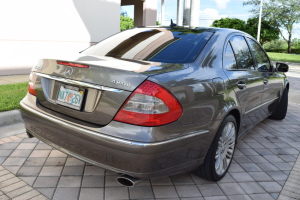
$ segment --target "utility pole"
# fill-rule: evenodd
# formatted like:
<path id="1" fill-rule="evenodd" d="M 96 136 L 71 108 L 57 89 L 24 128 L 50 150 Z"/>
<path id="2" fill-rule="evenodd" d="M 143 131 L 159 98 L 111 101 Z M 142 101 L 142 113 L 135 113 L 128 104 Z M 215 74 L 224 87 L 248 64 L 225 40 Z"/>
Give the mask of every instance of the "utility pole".
<path id="1" fill-rule="evenodd" d="M 190 21 L 190 11 L 191 1 L 189 0 L 184 0 L 184 7 L 183 22 L 183 26 L 189 26 L 190 24 L 189 25 Z"/>
<path id="2" fill-rule="evenodd" d="M 161 0 L 161 25 L 163 25 L 164 21 L 164 0 Z"/>
<path id="3" fill-rule="evenodd" d="M 200 4 L 200 0 L 191 0 L 190 9 L 190 24 L 189 22 L 190 28 L 195 28 L 199 26 L 199 18 Z"/>
<path id="4" fill-rule="evenodd" d="M 178 26 L 181 26 L 182 24 L 181 20 L 182 18 L 182 10 L 181 12 L 182 8 L 182 0 L 177 0 L 177 21 L 176 22 Z"/>
<path id="5" fill-rule="evenodd" d="M 260 39 L 261 27 L 261 23 L 262 9 L 262 4 L 263 0 L 261 0 L 260 5 L 260 12 L 259 16 L 258 29 L 257 36 L 257 40 L 260 44 Z"/>

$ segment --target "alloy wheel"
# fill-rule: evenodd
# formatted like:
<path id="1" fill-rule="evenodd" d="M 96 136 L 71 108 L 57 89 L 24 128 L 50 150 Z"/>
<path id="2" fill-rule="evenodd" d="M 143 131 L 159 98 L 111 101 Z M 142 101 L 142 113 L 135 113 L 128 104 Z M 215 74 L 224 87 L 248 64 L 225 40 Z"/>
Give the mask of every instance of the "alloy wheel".
<path id="1" fill-rule="evenodd" d="M 232 122 L 228 122 L 225 126 L 219 139 L 218 144 L 218 145 L 215 156 L 215 170 L 218 175 L 222 175 L 227 169 L 233 157 L 234 149 L 235 148 L 236 132 L 235 124 Z"/>

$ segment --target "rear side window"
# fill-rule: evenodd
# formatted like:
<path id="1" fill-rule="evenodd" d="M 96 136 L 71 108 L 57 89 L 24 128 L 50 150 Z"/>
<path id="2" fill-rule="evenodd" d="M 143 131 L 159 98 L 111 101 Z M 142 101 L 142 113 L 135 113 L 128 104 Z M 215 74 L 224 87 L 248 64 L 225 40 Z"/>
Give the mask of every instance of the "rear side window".
<path id="1" fill-rule="evenodd" d="M 239 69 L 255 69 L 252 56 L 250 52 L 249 48 L 244 37 L 242 36 L 235 36 L 230 39 L 230 44 L 231 42 L 232 46 Z"/>
<path id="2" fill-rule="evenodd" d="M 223 59 L 223 67 L 226 69 L 237 69 L 237 66 L 233 51 L 231 46 L 229 42 L 228 41 L 225 52 Z"/>
<path id="3" fill-rule="evenodd" d="M 268 58 L 267 56 L 260 46 L 256 42 L 251 39 L 248 39 L 249 44 L 250 48 L 251 49 L 255 60 L 257 65 L 257 69 L 260 71 L 269 71 L 270 67 L 270 63 Z"/>
<path id="4" fill-rule="evenodd" d="M 83 53 L 87 55 L 106 56 L 123 59 L 140 60 L 160 62 L 171 63 L 190 63 L 194 61 L 210 38 L 214 34 L 204 29 L 195 30 L 181 29 L 171 29 L 159 28 L 155 29 L 147 28 L 138 28 L 124 31 L 106 39 L 86 50 Z"/>

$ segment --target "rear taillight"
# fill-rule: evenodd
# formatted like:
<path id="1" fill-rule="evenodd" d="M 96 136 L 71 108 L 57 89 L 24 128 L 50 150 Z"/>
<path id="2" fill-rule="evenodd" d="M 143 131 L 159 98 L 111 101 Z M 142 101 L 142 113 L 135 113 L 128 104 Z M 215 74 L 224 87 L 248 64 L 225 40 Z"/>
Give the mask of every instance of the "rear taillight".
<path id="1" fill-rule="evenodd" d="M 28 85 L 28 92 L 33 95 L 36 96 L 36 92 L 34 86 L 32 82 L 29 82 Z"/>
<path id="2" fill-rule="evenodd" d="M 161 86 L 153 82 L 149 81 L 145 81 L 132 93 L 128 99 L 123 105 L 113 120 L 126 123 L 144 126 L 159 126 L 173 122 L 177 120 L 182 114 L 182 108 L 180 104 L 174 96 L 167 90 Z"/>
<path id="3" fill-rule="evenodd" d="M 32 81 L 33 79 L 33 72 L 31 72 L 29 76 L 28 91 L 29 93 L 35 96 L 36 96 L 36 93 L 34 85 Z"/>
<path id="4" fill-rule="evenodd" d="M 87 65 L 80 64 L 76 63 L 72 63 L 68 62 L 57 61 L 57 64 L 68 66 L 76 67 L 83 68 L 89 68 L 89 66 Z"/>

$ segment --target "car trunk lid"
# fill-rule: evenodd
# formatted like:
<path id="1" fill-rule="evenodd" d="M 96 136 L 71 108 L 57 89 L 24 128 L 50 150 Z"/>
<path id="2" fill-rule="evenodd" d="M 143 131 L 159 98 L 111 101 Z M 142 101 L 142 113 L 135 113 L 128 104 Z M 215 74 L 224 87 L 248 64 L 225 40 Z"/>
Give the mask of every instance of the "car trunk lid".
<path id="1" fill-rule="evenodd" d="M 146 80 L 148 76 L 137 72 L 152 64 L 144 63 L 134 62 L 107 57 L 103 58 L 91 56 L 81 56 L 75 59 L 62 60 L 52 59 L 46 59 L 40 60 L 34 70 L 33 74 L 35 81 L 35 85 L 36 95 L 38 102 L 41 106 L 74 118 L 86 121 L 100 125 L 106 125 L 111 121 L 122 105 L 135 88 L 139 86 L 142 82 Z"/>

